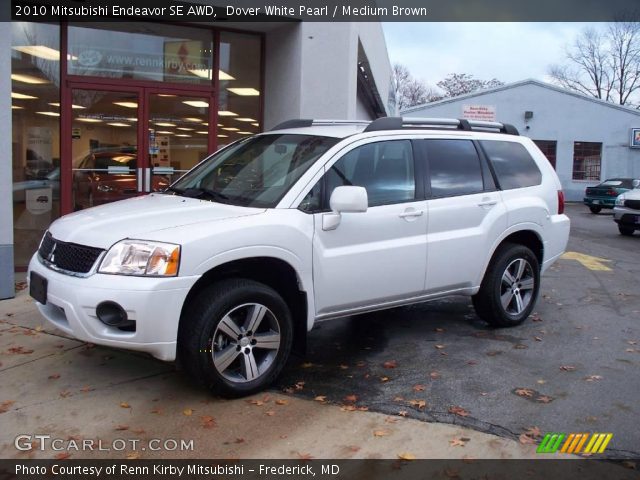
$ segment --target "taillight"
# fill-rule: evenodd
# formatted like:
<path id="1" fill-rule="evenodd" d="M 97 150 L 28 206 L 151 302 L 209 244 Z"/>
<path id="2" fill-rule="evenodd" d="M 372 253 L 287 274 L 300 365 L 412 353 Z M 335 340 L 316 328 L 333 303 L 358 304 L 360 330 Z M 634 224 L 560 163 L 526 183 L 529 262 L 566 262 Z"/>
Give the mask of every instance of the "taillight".
<path id="1" fill-rule="evenodd" d="M 564 213 L 565 203 L 565 199 L 564 194 L 562 190 L 558 190 L 557 192 L 558 202 L 558 213 L 559 215 Z"/>
<path id="2" fill-rule="evenodd" d="M 618 194 L 615 190 L 611 189 L 609 191 L 608 189 L 607 195 L 612 196 L 616 196 L 617 198 Z"/>

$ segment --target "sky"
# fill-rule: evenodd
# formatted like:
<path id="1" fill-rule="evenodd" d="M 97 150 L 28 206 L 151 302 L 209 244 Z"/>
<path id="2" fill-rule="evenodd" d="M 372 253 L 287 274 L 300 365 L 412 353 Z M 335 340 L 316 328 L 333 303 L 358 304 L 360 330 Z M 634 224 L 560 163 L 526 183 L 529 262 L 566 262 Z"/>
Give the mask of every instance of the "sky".
<path id="1" fill-rule="evenodd" d="M 483 80 L 495 78 L 506 83 L 532 78 L 549 82 L 547 75 L 549 65 L 563 62 L 566 45 L 571 43 L 581 30 L 590 26 L 600 29 L 606 28 L 603 24 L 567 23 L 414 23 L 394 22 L 383 24 L 390 59 L 392 63 L 401 63 L 408 67 L 413 76 L 433 87 L 450 73 L 466 73 Z"/>

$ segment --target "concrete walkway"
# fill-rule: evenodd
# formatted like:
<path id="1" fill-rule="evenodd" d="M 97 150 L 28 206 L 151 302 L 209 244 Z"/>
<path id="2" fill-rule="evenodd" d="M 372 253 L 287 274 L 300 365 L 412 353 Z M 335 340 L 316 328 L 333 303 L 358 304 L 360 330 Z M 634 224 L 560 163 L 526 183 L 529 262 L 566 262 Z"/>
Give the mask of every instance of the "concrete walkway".
<path id="1" fill-rule="evenodd" d="M 0 302 L 0 458 L 87 458 L 213 458 L 228 459 L 313 458 L 324 459 L 379 458 L 531 458 L 535 457 L 535 444 L 526 444 L 450 425 L 426 423 L 406 418 L 352 409 L 270 391 L 245 399 L 225 400 L 193 387 L 173 366 L 139 354 L 90 345 L 70 338 L 47 325 L 24 290 L 13 299 Z M 83 441 L 93 442 L 94 450 L 76 451 L 73 445 L 82 446 Z M 39 443 L 32 435 L 51 435 Z M 15 438 L 20 435 L 19 446 L 27 451 L 17 450 Z M 185 450 L 180 450 L 180 440 L 185 440 Z"/>

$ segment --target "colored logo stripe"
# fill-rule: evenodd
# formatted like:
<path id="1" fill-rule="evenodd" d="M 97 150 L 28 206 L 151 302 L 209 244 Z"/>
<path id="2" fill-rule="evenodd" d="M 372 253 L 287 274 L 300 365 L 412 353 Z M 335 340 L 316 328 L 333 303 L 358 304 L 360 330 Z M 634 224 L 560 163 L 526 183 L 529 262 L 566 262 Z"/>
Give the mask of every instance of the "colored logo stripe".
<path id="1" fill-rule="evenodd" d="M 583 453 L 592 453 L 590 454 L 599 453 L 603 453 L 606 448 L 612 437 L 612 433 L 594 433 Z"/>
<path id="2" fill-rule="evenodd" d="M 544 438 L 542 442 L 537 449 L 537 453 L 555 453 L 559 447 L 562 441 L 566 435 L 561 433 L 562 434 L 554 433 L 547 433 Z"/>
<path id="3" fill-rule="evenodd" d="M 547 433 L 535 452 L 540 453 L 555 453 L 559 450 L 560 453 L 574 454 L 583 453 L 592 454 L 599 453 L 603 453 L 613 437 L 612 433 L 596 433 L 592 434 L 586 433 L 570 433 L 568 436 L 563 433 Z M 586 448 L 582 449 L 586 442 Z"/>

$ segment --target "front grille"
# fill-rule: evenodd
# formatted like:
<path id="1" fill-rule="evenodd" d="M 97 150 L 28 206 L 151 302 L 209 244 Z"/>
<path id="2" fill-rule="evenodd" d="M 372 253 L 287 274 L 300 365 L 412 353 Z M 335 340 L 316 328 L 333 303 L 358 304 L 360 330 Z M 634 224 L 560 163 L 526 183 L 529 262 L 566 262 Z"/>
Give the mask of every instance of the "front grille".
<path id="1" fill-rule="evenodd" d="M 50 232 L 46 232 L 38 252 L 41 258 L 48 264 L 62 270 L 77 273 L 88 273 L 92 268 L 98 258 L 103 251 L 102 249 L 64 242 L 54 239 Z"/>
<path id="2" fill-rule="evenodd" d="M 640 210 L 640 200 L 625 200 L 624 205 L 629 208 L 631 209 Z"/>

